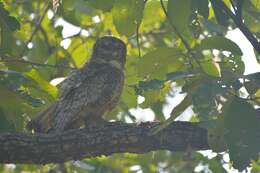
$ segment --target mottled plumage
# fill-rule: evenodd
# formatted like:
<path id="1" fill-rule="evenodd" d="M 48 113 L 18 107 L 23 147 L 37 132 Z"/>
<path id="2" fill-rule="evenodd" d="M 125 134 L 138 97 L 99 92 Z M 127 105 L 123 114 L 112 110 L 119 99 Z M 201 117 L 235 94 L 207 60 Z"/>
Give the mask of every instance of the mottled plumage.
<path id="1" fill-rule="evenodd" d="M 124 75 L 123 70 L 125 62 L 126 52 L 126 46 L 122 41 L 113 37 L 107 36 L 98 39 L 94 46 L 92 56 L 88 63 L 86 64 L 80 69 L 71 73 L 61 84 L 59 91 L 59 97 L 57 101 L 47 109 L 43 111 L 34 119 L 28 124 L 29 128 L 41 133 L 52 132 L 61 132 L 68 129 L 74 128 L 78 128 L 83 125 L 86 120 L 88 126 L 92 124 L 98 125 L 98 123 L 102 122 L 102 116 L 108 111 L 109 111 L 115 107 L 118 101 L 122 91 L 124 80 Z"/>

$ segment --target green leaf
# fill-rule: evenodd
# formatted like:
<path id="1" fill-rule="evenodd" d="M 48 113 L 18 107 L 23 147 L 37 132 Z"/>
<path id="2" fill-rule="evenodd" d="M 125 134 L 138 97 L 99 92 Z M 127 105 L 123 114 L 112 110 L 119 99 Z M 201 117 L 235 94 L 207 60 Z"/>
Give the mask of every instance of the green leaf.
<path id="1" fill-rule="evenodd" d="M 48 54 L 49 54 L 48 50 L 48 46 L 47 46 L 45 41 L 42 39 L 38 37 L 37 37 L 32 41 L 33 45 L 32 50 L 31 48 L 28 54 L 28 59 L 34 62 L 44 63 L 48 58 Z"/>
<path id="2" fill-rule="evenodd" d="M 152 1 L 148 1 L 146 2 L 144 11 L 143 18 L 140 29 L 140 33 L 143 32 L 147 32 L 159 27 L 161 21 L 162 22 L 165 18 L 165 16 L 162 9 L 159 1 L 154 1 L 154 0 Z M 154 17 L 151 17 L 152 16 Z"/>
<path id="3" fill-rule="evenodd" d="M 105 11 L 110 11 L 112 8 L 115 0 L 104 0 L 106 1 L 102 0 L 86 0 L 90 5 L 97 9 L 99 9 Z"/>
<path id="4" fill-rule="evenodd" d="M 224 37 L 220 36 L 212 36 L 214 37 L 209 37 L 202 40 L 201 43 L 198 48 L 202 50 L 209 49 L 216 49 L 224 51 L 228 51 L 235 55 L 237 55 L 242 56 L 242 52 L 238 45 L 232 41 Z"/>
<path id="5" fill-rule="evenodd" d="M 148 81 L 140 81 L 138 85 L 138 88 L 146 91 L 147 90 L 159 89 L 163 86 L 164 82 L 164 81 L 156 79 Z"/>
<path id="6" fill-rule="evenodd" d="M 11 52 L 14 42 L 13 36 L 12 33 L 13 32 L 19 29 L 20 29 L 20 25 L 18 21 L 14 17 L 10 16 L 8 11 L 4 9 L 4 6 L 2 2 L 0 2 L 0 54 L 9 53 Z"/>
<path id="7" fill-rule="evenodd" d="M 34 80 L 39 86 L 39 88 L 46 92 L 51 96 L 54 100 L 57 96 L 58 91 L 56 87 L 52 85 L 47 81 L 41 77 L 41 76 L 38 72 L 37 70 L 33 69 L 30 71 L 25 73 L 26 76 Z"/>
<path id="8" fill-rule="evenodd" d="M 143 15 L 144 5 L 144 1 L 140 0 L 115 0 L 114 6 L 112 10 L 113 19 L 114 25 L 115 25 L 118 32 L 119 33 L 123 35 L 130 36 L 135 32 L 137 27 L 141 22 Z"/>
<path id="9" fill-rule="evenodd" d="M 250 3 L 251 1 L 253 5 L 258 9 L 260 9 L 260 1 L 258 0 L 251 0 Z"/>
<path id="10" fill-rule="evenodd" d="M 192 0 L 169 0 L 168 2 L 167 11 L 169 15 L 170 19 L 174 25 L 175 26 L 180 30 L 181 30 L 187 27 L 189 20 L 189 19 L 191 12 L 191 4 Z"/>
<path id="11" fill-rule="evenodd" d="M 211 61 L 207 61 L 202 63 L 201 64 L 203 71 L 209 75 L 216 77 L 220 77 L 220 73 L 216 65 Z"/>
<path id="12" fill-rule="evenodd" d="M 249 165 L 251 160 L 256 160 L 258 157 L 260 142 L 259 134 L 260 128 L 259 124 L 260 122 L 260 118 L 257 112 L 252 105 L 241 99 L 235 98 L 234 99 L 224 110 L 224 124 L 226 132 L 224 137 L 227 142 L 227 145 L 229 150 L 230 158 L 233 163 L 233 166 L 241 171 L 245 169 Z"/>
<path id="13" fill-rule="evenodd" d="M 29 111 L 30 107 L 29 108 L 27 104 L 26 106 L 26 101 L 20 97 L 20 96 L 6 88 L 2 86 L 0 86 L 0 93 L 1 97 L 0 102 L 0 110 L 3 117 L 1 117 L 3 121 L 4 119 L 8 121 L 7 126 L 5 129 L 5 130 L 10 131 L 14 131 L 14 129 L 20 131 L 22 130 L 24 126 L 25 118 L 23 115 L 25 113 L 28 111 Z"/>
<path id="14" fill-rule="evenodd" d="M 208 19 L 209 13 L 209 6 L 208 8 L 209 3 L 208 0 L 192 0 L 192 6 L 193 4 L 198 11 L 198 13 L 206 19 Z"/>
<path id="15" fill-rule="evenodd" d="M 194 112 L 198 114 L 198 115 L 201 120 L 210 120 L 214 118 L 215 115 L 216 117 L 217 111 L 217 104 L 216 106 L 215 96 L 217 92 L 216 88 L 216 84 L 208 82 L 209 83 L 204 83 L 200 84 L 197 88 L 192 94 L 192 98 L 193 108 Z"/>
<path id="16" fill-rule="evenodd" d="M 161 79 L 164 78 L 167 73 L 177 71 L 183 64 L 184 63 L 179 60 L 183 56 L 181 51 L 179 49 L 171 48 L 159 48 L 157 49 L 152 51 L 146 54 L 142 57 L 140 59 L 136 66 L 137 68 L 138 75 L 141 77 L 145 77 Z M 145 67 L 150 67 L 148 68 L 143 68 Z"/>
<path id="17" fill-rule="evenodd" d="M 142 93 L 141 95 L 145 97 L 145 101 L 141 104 L 140 105 L 141 108 L 148 108 L 159 102 L 164 102 L 165 100 L 166 94 L 169 92 L 170 88 L 170 84 L 168 83 L 169 84 L 165 84 L 163 88 L 162 86 L 159 90 L 147 90 L 143 92 Z"/>
<path id="18" fill-rule="evenodd" d="M 4 6 L 2 2 L 0 2 L 0 24 L 1 24 L 0 26 L 6 25 L 4 26 L 8 27 L 8 29 L 12 31 L 12 32 L 17 30 L 20 29 L 20 24 L 16 18 L 11 16 L 10 16 L 8 11 L 4 9 Z"/>
<path id="19" fill-rule="evenodd" d="M 137 106 L 137 94 L 136 96 L 135 92 L 134 88 L 133 88 L 126 86 L 125 86 L 122 94 L 121 99 L 129 108 L 132 108 Z"/>
<path id="20" fill-rule="evenodd" d="M 85 65 L 86 60 L 88 59 L 90 55 L 89 56 L 90 51 L 87 50 L 90 50 L 89 43 L 83 43 L 74 50 L 71 55 L 77 67 L 81 67 L 84 63 Z"/>
<path id="21" fill-rule="evenodd" d="M 254 73 L 246 75 L 245 78 L 246 78 L 252 81 L 257 85 L 260 86 L 260 72 L 256 72 L 258 73 Z"/>
<path id="22" fill-rule="evenodd" d="M 15 127 L 14 124 L 6 119 L 4 112 L 0 106 L 0 132 L 11 132 L 15 131 Z"/>
<path id="23" fill-rule="evenodd" d="M 256 82 L 250 81 L 246 81 L 248 82 L 244 82 L 244 85 L 246 89 L 249 94 L 255 94 L 258 90 L 260 87 L 260 86 L 255 83 Z"/>

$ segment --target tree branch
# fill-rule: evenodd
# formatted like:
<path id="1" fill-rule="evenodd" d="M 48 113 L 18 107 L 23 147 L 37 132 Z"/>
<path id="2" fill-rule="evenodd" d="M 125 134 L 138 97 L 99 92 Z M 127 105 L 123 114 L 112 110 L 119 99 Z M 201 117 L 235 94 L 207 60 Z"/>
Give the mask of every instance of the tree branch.
<path id="1" fill-rule="evenodd" d="M 220 8 L 222 8 L 226 14 L 230 17 L 239 29 L 245 36 L 247 38 L 254 48 L 258 53 L 259 55 L 260 53 L 260 43 L 250 30 L 249 30 L 245 24 L 244 24 L 239 15 L 237 16 L 234 14 L 232 12 L 225 4 L 223 1 L 218 1 Z"/>
<path id="2" fill-rule="evenodd" d="M 11 57 L 6 56 L 4 57 L 0 57 L 0 62 L 11 63 L 15 63 L 28 64 L 32 66 L 50 67 L 51 68 L 60 68 L 73 69 L 77 69 L 75 68 L 63 65 L 57 65 L 45 64 L 34 62 L 27 60 L 15 58 L 11 58 Z"/>
<path id="3" fill-rule="evenodd" d="M 47 13 L 50 6 L 50 1 L 48 0 L 47 1 L 46 3 L 48 4 L 45 4 L 43 15 L 41 16 L 38 22 L 37 22 L 35 27 L 33 31 L 32 32 L 32 33 L 29 38 L 25 43 L 25 46 L 22 50 L 19 56 L 17 57 L 21 58 L 24 54 L 28 48 L 29 47 L 27 47 L 29 43 L 33 40 L 33 38 L 37 32 L 40 28 L 40 26 L 43 20 Z"/>
<path id="4" fill-rule="evenodd" d="M 175 122 L 154 136 L 149 136 L 148 133 L 150 129 L 160 124 L 159 123 L 151 122 L 139 124 L 129 124 L 118 122 L 111 122 L 100 128 L 91 128 L 72 130 L 67 131 L 61 134 L 38 134 L 32 135 L 17 133 L 4 133 L 0 134 L 0 163 L 24 163 L 35 164 L 62 163 L 71 160 L 77 160 L 104 155 L 110 155 L 114 153 L 122 153 L 126 152 L 133 153 L 143 153 L 158 150 L 183 151 L 188 149 L 199 150 L 209 149 L 207 141 L 207 130 L 199 127 L 197 123 L 181 122 Z"/>

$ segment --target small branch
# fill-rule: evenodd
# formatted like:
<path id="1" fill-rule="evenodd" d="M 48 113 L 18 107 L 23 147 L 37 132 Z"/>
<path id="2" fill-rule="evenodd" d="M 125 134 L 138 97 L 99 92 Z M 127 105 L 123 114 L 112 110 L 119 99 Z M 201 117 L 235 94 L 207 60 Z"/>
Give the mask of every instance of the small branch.
<path id="1" fill-rule="evenodd" d="M 234 14 L 232 12 L 225 4 L 223 1 L 218 1 L 220 8 L 222 8 L 229 17 L 230 17 L 240 30 L 246 37 L 250 42 L 254 48 L 258 53 L 259 55 L 260 53 L 260 43 L 257 39 L 253 34 L 247 27 L 240 18 L 241 17 L 237 16 Z"/>
<path id="2" fill-rule="evenodd" d="M 185 151 L 189 149 L 196 150 L 202 150 L 209 149 L 207 141 L 207 130 L 203 128 L 199 127 L 197 123 L 181 122 L 175 122 L 157 134 L 153 136 L 148 135 L 151 129 L 160 124 L 159 123 L 151 122 L 139 124 L 129 124 L 118 122 L 110 122 L 105 125 L 106 126 L 94 128 L 70 130 L 60 134 L 40 134 L 30 135 L 18 133 L 4 133 L 0 134 L 0 163 L 20 163 L 35 164 L 62 163 L 71 160 L 77 160 L 94 157 L 102 155 L 108 156 L 114 153 L 123 153 L 127 152 L 132 153 L 145 153 L 151 151 L 161 150 L 180 151 Z"/>
<path id="3" fill-rule="evenodd" d="M 176 34 L 181 40 L 188 52 L 191 52 L 191 49 L 188 43 L 181 34 L 171 21 L 168 14 L 163 2 L 163 0 L 160 0 L 161 6 L 165 15 L 168 20 L 168 21 L 170 24 L 172 28 Z"/>
<path id="4" fill-rule="evenodd" d="M 58 65 L 44 64 L 30 61 L 22 59 L 7 57 L 5 58 L 1 57 L 0 60 L 0 62 L 11 63 L 15 63 L 28 64 L 34 66 L 50 67 L 53 68 L 62 68 L 73 69 L 77 69 L 75 68 L 74 68 L 66 66 Z"/>
<path id="5" fill-rule="evenodd" d="M 180 39 L 182 42 L 185 48 L 187 49 L 189 61 L 190 66 L 193 67 L 192 63 L 191 62 L 191 58 L 193 58 L 199 67 L 202 73 L 204 73 L 203 70 L 203 69 L 200 63 L 196 57 L 195 57 L 189 44 L 188 43 L 178 30 L 175 26 L 171 21 L 166 9 L 164 5 L 163 0 L 160 0 L 160 3 L 164 13 L 169 23 L 173 30 Z"/>
<path id="6" fill-rule="evenodd" d="M 139 30 L 139 26 L 141 25 L 137 24 L 136 31 L 136 39 L 138 50 L 138 54 L 140 58 L 141 56 L 141 51 L 140 42 L 140 38 L 139 35 L 140 37 Z"/>
<path id="7" fill-rule="evenodd" d="M 30 43 L 37 32 L 40 28 L 40 26 L 44 18 L 47 13 L 48 10 L 50 6 L 49 0 L 46 1 L 49 1 L 45 4 L 45 8 L 43 14 L 40 18 L 38 22 L 37 22 L 35 27 L 31 35 L 27 41 L 25 42 L 25 46 L 18 57 L 21 58 L 24 54 L 27 49 L 28 49 L 27 45 Z"/>

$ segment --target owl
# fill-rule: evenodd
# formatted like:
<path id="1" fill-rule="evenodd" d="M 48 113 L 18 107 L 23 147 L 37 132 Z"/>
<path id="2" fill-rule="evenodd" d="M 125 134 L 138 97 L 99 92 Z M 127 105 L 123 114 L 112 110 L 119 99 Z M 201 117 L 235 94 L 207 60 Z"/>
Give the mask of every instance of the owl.
<path id="1" fill-rule="evenodd" d="M 104 121 L 102 117 L 107 112 L 112 110 L 116 106 L 122 92 L 124 81 L 124 67 L 126 60 L 126 45 L 120 39 L 110 36 L 104 36 L 106 37 L 99 38 L 94 45 L 91 58 L 83 67 L 72 72 L 60 85 L 58 98 L 56 102 L 46 109 L 41 112 L 27 124 L 27 127 L 39 133 L 47 133 L 51 132 L 58 133 L 70 129 L 78 128 L 86 124 L 86 126 L 97 126 L 103 123 Z"/>

